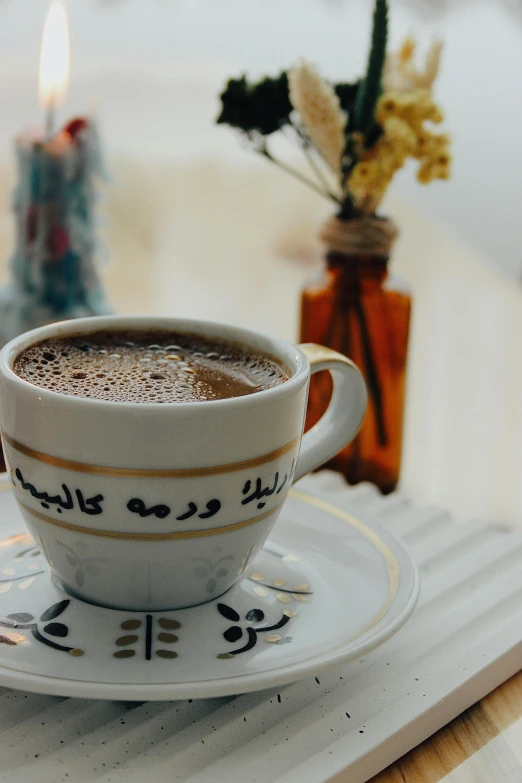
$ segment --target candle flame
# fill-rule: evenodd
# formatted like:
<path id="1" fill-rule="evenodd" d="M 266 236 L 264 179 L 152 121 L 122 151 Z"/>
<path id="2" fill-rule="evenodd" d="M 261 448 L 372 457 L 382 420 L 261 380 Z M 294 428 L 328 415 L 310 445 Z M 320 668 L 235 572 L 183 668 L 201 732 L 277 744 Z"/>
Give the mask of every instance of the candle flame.
<path id="1" fill-rule="evenodd" d="M 70 50 L 68 21 L 66 8 L 63 0 L 52 0 L 48 10 L 44 26 L 40 59 L 39 82 L 39 97 L 41 105 L 47 109 L 56 107 L 64 101 L 68 87 Z"/>

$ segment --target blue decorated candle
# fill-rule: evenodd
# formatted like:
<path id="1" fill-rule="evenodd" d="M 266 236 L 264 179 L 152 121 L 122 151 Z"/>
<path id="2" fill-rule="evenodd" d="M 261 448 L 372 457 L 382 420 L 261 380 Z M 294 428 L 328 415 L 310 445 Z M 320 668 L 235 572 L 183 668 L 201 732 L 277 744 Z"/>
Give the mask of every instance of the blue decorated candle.
<path id="1" fill-rule="evenodd" d="M 56 111 L 65 96 L 68 77 L 69 44 L 66 12 L 63 0 L 52 0 L 44 30 L 40 66 L 40 100 L 46 112 L 45 133 L 22 133 L 15 139 L 17 182 L 14 193 L 14 210 L 16 222 L 16 245 L 11 261 L 11 282 L 0 293 L 0 344 L 24 331 L 57 320 L 103 314 L 110 312 L 97 271 L 98 246 L 95 213 L 97 187 L 103 175 L 98 134 L 94 121 L 86 118 L 76 118 L 57 131 L 54 126 Z"/>

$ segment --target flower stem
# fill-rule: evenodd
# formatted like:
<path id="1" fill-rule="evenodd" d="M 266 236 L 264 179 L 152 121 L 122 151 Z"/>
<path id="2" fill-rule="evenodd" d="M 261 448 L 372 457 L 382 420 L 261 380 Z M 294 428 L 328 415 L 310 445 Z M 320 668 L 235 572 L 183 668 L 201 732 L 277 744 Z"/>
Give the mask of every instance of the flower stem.
<path id="1" fill-rule="evenodd" d="M 262 148 L 257 150 L 260 154 L 279 167 L 324 197 L 333 201 L 338 204 L 341 204 L 340 199 L 333 194 L 319 186 L 315 182 L 299 172 L 299 171 L 277 159 L 265 148 Z"/>
<path id="2" fill-rule="evenodd" d="M 333 193 L 327 180 L 323 172 L 311 152 L 312 145 L 306 133 L 298 126 L 291 121 L 290 125 L 298 139 L 298 147 L 303 150 L 305 156 L 310 167 L 320 184 L 331 199 L 339 203 L 338 197 Z"/>
<path id="3" fill-rule="evenodd" d="M 328 183 L 321 170 L 310 151 L 309 147 L 304 146 L 303 149 L 306 158 L 311 169 L 314 173 L 322 186 L 330 198 L 338 203 L 340 203 L 338 198 L 331 190 Z"/>

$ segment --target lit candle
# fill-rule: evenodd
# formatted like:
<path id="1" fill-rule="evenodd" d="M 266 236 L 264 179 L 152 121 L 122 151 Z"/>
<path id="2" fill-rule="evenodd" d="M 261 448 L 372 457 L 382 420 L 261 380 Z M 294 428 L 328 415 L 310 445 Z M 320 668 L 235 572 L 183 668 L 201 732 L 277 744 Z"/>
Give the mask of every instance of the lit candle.
<path id="1" fill-rule="evenodd" d="M 63 0 L 52 0 L 46 17 L 43 32 L 40 58 L 39 79 L 39 100 L 46 113 L 46 137 L 48 138 L 55 132 L 55 115 L 57 107 L 63 103 L 66 97 L 69 80 L 70 47 L 69 38 L 69 30 L 66 7 Z"/>
<path id="2" fill-rule="evenodd" d="M 45 112 L 45 134 L 23 132 L 15 138 L 18 177 L 13 199 L 16 224 L 16 246 L 11 262 L 11 283 L 0 291 L 0 345 L 27 330 L 57 320 L 104 314 L 110 311 L 98 276 L 96 263 L 99 252 L 95 215 L 96 185 L 103 173 L 97 131 L 91 118 L 75 117 L 61 129 L 56 127 L 56 111 L 65 99 L 69 80 L 69 38 L 67 14 L 64 0 L 52 0 L 44 26 L 40 62 L 39 85 L 39 101 Z"/>

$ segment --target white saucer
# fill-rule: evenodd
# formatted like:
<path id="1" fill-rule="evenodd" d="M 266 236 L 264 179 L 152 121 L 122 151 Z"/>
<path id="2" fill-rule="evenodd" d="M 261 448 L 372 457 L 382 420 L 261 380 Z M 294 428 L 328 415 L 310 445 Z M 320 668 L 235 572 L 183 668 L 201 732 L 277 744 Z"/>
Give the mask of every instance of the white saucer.
<path id="1" fill-rule="evenodd" d="M 103 609 L 75 599 L 51 580 L 43 557 L 28 534 L 7 484 L 0 485 L 7 490 L 0 495 L 0 685 L 54 695 L 138 701 L 217 697 L 252 691 L 288 683 L 358 657 L 383 643 L 405 623 L 416 605 L 419 589 L 418 571 L 401 543 L 368 520 L 359 520 L 320 497 L 294 489 L 269 540 L 254 562 L 246 565 L 243 579 L 226 594 L 204 605 L 178 611 L 150 613 Z M 208 582 L 209 593 L 214 592 L 228 566 L 217 547 L 214 560 L 197 564 L 197 575 Z M 77 560 L 77 580 L 97 566 Z"/>

